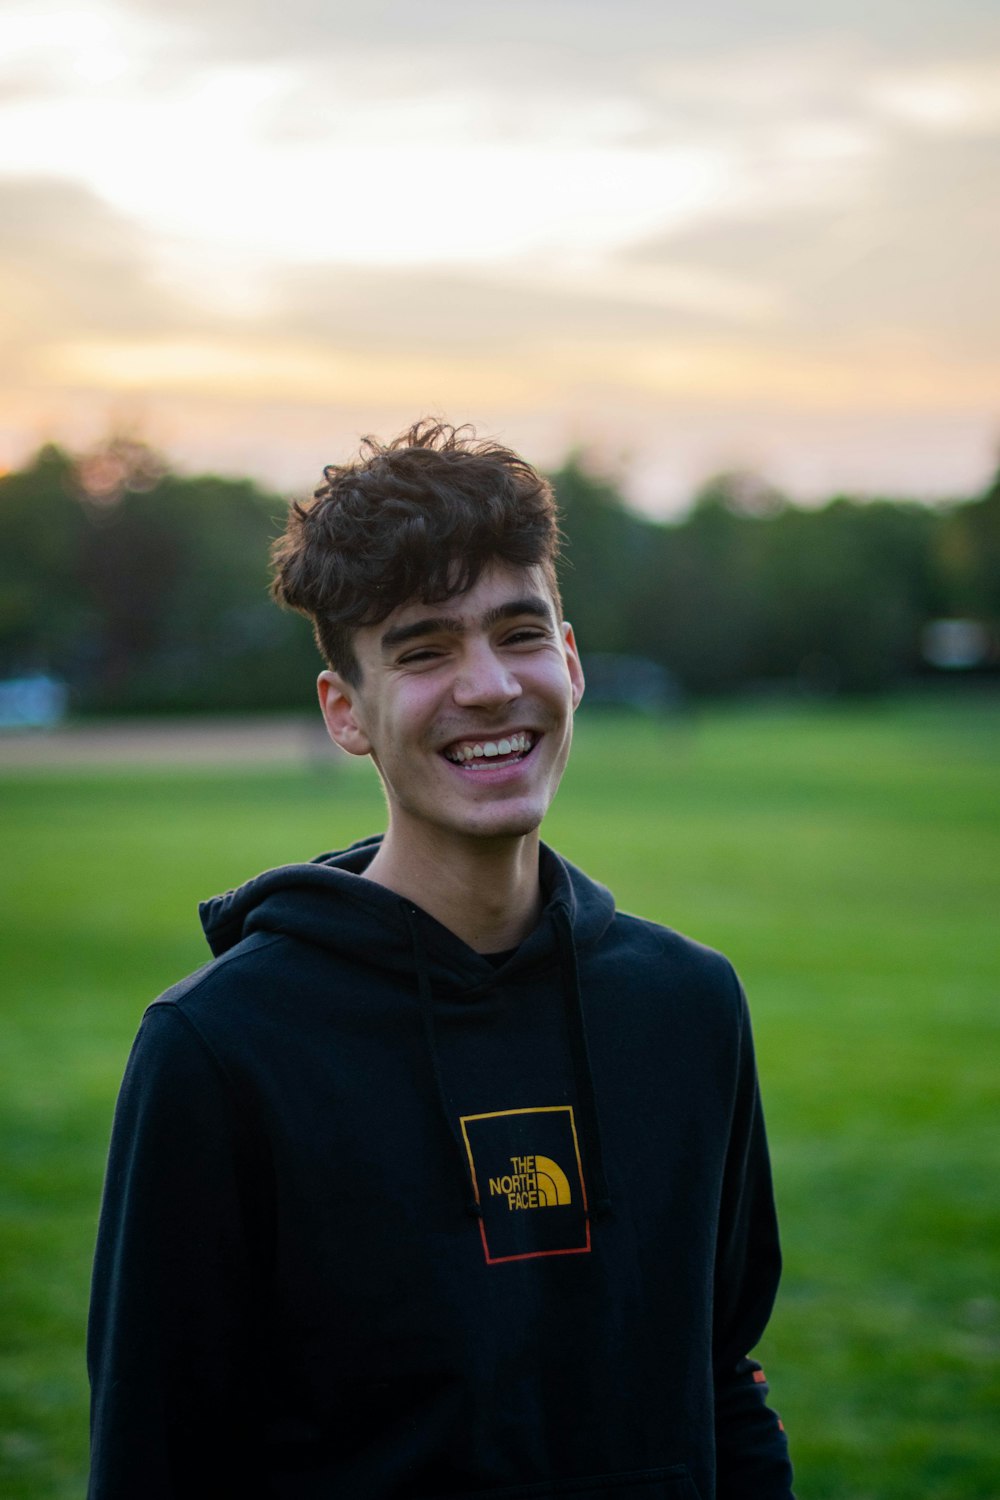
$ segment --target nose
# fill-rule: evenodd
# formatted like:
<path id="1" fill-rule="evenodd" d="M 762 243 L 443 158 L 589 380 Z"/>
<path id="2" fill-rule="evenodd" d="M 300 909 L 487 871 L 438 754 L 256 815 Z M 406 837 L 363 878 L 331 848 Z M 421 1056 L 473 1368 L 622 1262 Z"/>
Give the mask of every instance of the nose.
<path id="1" fill-rule="evenodd" d="M 518 677 L 488 642 L 470 642 L 465 650 L 453 683 L 452 694 L 456 705 L 465 708 L 474 707 L 496 709 L 519 698 L 523 690 Z"/>

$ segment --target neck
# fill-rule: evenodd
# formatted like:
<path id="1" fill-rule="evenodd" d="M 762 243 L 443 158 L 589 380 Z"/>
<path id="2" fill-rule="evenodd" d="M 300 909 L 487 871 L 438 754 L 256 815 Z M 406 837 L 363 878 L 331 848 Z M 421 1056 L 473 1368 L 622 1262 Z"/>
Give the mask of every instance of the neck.
<path id="1" fill-rule="evenodd" d="M 474 950 L 481 953 L 500 952 L 518 945 L 537 924 L 542 906 L 539 872 L 538 831 L 519 837 L 461 840 L 437 839 L 432 829 L 419 848 L 394 836 L 392 826 L 364 875 L 420 906 Z"/>

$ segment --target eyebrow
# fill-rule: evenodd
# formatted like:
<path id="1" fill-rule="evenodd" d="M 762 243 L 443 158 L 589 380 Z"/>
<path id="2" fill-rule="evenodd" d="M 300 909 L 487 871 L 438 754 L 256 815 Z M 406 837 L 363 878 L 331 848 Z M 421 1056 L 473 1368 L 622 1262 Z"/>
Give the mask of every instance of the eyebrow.
<path id="1" fill-rule="evenodd" d="M 466 621 L 460 617 L 446 616 L 424 617 L 407 624 L 390 627 L 382 636 L 380 643 L 382 651 L 386 652 L 409 641 L 436 634 L 465 635 L 468 628 Z M 488 630 L 503 620 L 528 615 L 542 618 L 551 626 L 553 619 L 551 606 L 543 596 L 532 594 L 500 604 L 486 611 L 481 620 L 481 627 Z"/>

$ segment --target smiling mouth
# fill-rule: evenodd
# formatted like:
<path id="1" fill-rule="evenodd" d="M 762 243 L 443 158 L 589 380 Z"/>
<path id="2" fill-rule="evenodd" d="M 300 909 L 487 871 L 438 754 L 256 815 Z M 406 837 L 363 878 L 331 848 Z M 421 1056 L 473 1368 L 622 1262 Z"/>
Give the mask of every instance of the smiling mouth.
<path id="1" fill-rule="evenodd" d="M 532 731 L 521 731 L 493 740 L 488 739 L 459 741 L 447 747 L 442 753 L 453 764 L 473 770 L 483 770 L 516 763 L 531 753 L 540 736 Z"/>

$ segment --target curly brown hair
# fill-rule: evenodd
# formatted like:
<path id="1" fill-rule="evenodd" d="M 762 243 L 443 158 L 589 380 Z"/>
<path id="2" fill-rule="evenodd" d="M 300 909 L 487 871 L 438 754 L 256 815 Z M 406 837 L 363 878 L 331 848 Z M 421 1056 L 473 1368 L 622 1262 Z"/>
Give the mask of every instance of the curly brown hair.
<path id="1" fill-rule="evenodd" d="M 382 622 L 397 606 L 411 599 L 436 604 L 470 589 L 490 562 L 501 561 L 517 567 L 540 566 L 557 608 L 560 604 L 555 569 L 561 539 L 552 487 L 531 465 L 504 446 L 476 439 L 475 430 L 425 417 L 387 444 L 366 436 L 356 462 L 324 468 L 324 481 L 310 502 L 292 502 L 285 531 L 274 545 L 272 594 L 278 603 L 312 619 L 317 645 L 328 666 L 352 684 L 360 682 L 360 669 L 353 646 L 354 629 Z"/>

